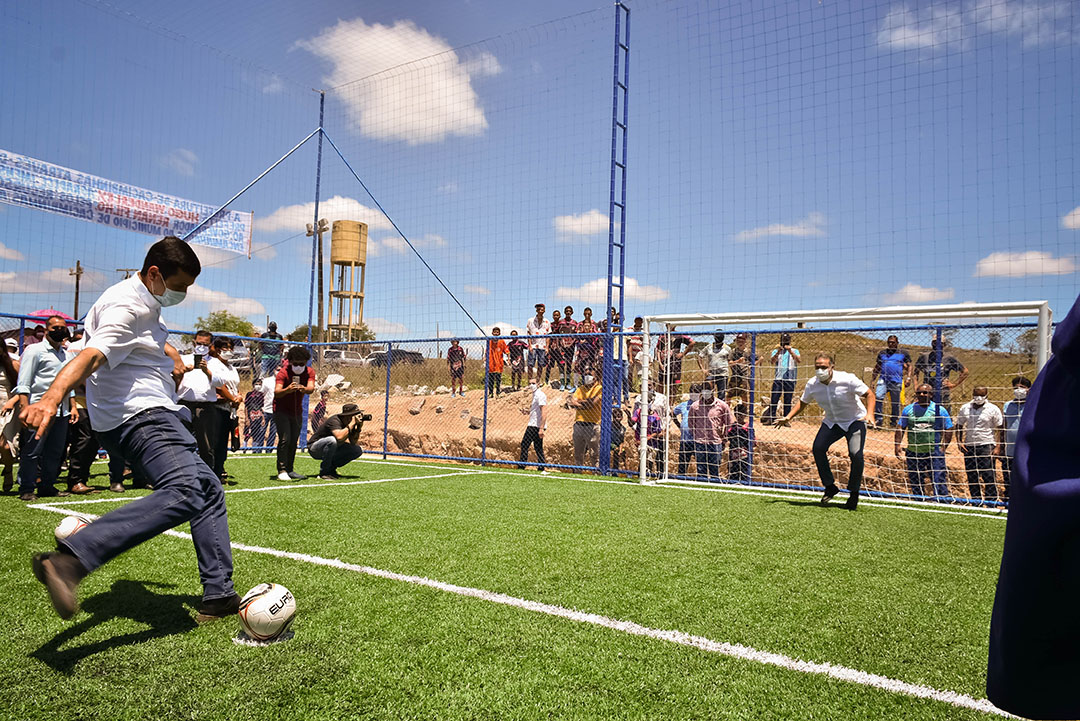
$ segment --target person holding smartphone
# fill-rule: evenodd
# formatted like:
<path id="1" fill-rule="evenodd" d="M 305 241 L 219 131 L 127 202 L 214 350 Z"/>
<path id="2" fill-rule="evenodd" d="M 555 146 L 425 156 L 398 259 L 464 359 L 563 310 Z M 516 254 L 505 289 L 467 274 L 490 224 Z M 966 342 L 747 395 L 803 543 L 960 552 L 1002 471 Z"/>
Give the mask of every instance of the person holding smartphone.
<path id="1" fill-rule="evenodd" d="M 332 480 L 340 477 L 337 472 L 340 467 L 362 456 L 363 451 L 359 444 L 359 438 L 364 422 L 372 418 L 371 414 L 364 414 L 356 404 L 348 403 L 343 406 L 341 412 L 326 418 L 308 440 L 308 451 L 311 457 L 321 461 L 320 468 L 320 479 Z"/>
<path id="2" fill-rule="evenodd" d="M 278 435 L 277 454 L 278 481 L 303 480 L 306 476 L 295 472 L 294 467 L 295 455 L 301 429 L 304 396 L 314 392 L 315 384 L 315 371 L 307 366 L 311 358 L 309 350 L 302 346 L 293 346 L 287 352 L 286 361 L 276 374 L 273 407 L 273 417 Z"/>

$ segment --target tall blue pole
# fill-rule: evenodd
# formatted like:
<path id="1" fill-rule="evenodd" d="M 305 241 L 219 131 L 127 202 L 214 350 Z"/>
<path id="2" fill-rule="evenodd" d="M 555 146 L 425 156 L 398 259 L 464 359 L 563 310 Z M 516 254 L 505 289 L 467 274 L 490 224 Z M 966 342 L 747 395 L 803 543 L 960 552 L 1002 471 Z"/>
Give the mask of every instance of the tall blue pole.
<path id="1" fill-rule="evenodd" d="M 318 141 L 314 209 L 314 217 L 312 231 L 311 271 L 309 293 L 309 306 L 307 336 L 307 342 L 310 343 L 312 339 L 312 325 L 314 305 L 316 266 L 316 251 L 318 239 L 319 212 L 321 181 L 321 167 L 323 136 L 323 127 L 325 103 L 325 92 L 320 90 L 320 103 Z"/>
<path id="2" fill-rule="evenodd" d="M 481 466 L 485 465 L 486 457 L 486 442 L 488 415 L 488 392 L 491 385 L 489 374 L 489 359 L 491 340 L 485 336 L 484 371 L 484 400 L 482 430 Z"/>
<path id="3" fill-rule="evenodd" d="M 751 332 L 750 362 L 748 396 L 747 400 L 749 411 L 747 456 L 748 470 L 748 482 L 753 482 L 754 478 L 753 463 L 754 448 L 756 443 L 754 430 L 756 387 L 756 366 L 757 362 L 756 347 L 757 332 Z"/>
<path id="4" fill-rule="evenodd" d="M 392 352 L 392 343 L 386 343 L 386 378 L 384 408 L 383 449 L 383 459 L 385 460 L 387 456 L 388 444 L 388 429 L 389 405 L 391 374 Z"/>

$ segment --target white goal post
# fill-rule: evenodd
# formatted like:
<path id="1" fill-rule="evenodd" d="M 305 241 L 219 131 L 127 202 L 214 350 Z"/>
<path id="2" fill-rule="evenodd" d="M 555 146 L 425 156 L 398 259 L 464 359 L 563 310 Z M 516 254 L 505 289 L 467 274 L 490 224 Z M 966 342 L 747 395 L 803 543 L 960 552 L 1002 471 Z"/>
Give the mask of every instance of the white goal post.
<path id="1" fill-rule="evenodd" d="M 1050 349 L 1052 313 L 1047 300 L 997 303 L 963 303 L 959 304 L 778 311 L 722 313 L 665 314 L 644 316 L 641 380 L 641 395 L 647 397 L 650 379 L 650 366 L 653 359 L 650 326 L 655 323 L 661 326 L 668 335 L 675 327 L 710 326 L 723 326 L 727 328 L 760 329 L 769 332 L 769 326 L 802 327 L 809 323 L 850 324 L 860 322 L 878 323 L 920 321 L 927 324 L 979 320 L 988 321 L 1021 318 L 1037 318 L 1036 367 L 1040 371 L 1047 361 Z M 648 475 L 647 421 L 643 418 L 639 424 L 639 479 L 641 483 L 650 483 Z M 647 418 L 649 406 L 641 400 L 642 414 Z M 667 476 L 667 465 L 665 461 L 663 476 Z"/>

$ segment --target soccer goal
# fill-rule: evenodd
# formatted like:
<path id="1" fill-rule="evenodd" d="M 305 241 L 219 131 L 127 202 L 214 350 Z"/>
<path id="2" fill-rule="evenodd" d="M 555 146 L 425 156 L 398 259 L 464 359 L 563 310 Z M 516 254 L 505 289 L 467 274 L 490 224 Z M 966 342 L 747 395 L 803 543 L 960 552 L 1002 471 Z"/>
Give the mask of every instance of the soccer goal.
<path id="1" fill-rule="evenodd" d="M 773 312 L 660 315 L 645 317 L 642 354 L 633 375 L 641 395 L 631 399 L 636 421 L 638 476 L 642 482 L 731 483 L 811 490 L 821 489 L 812 449 L 824 412 L 812 404 L 787 428 L 772 425 L 790 410 L 813 373 L 816 354 L 831 353 L 836 369 L 854 374 L 865 383 L 876 405 L 865 444 L 863 492 L 870 496 L 1000 507 L 1007 503 L 1012 449 L 1004 428 L 999 434 L 994 421 L 999 413 L 1006 428 L 1018 418 L 1024 388 L 1045 364 L 1049 350 L 1053 314 L 1046 301 L 1038 301 Z M 727 403 L 722 444 L 698 414 L 691 419 L 690 404 L 707 396 Z M 832 471 L 843 488 L 850 468 L 844 443 L 837 443 L 829 452 Z M 925 382 L 932 388 L 933 406 L 914 406 L 915 390 Z M 988 398 L 974 413 L 970 406 L 975 389 Z"/>

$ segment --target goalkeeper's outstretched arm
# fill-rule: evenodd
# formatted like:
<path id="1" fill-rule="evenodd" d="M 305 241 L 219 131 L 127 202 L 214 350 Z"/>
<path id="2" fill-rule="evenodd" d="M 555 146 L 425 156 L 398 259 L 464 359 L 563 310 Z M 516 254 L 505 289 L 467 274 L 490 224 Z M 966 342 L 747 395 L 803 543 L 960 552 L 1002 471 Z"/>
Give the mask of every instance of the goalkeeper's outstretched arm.
<path id="1" fill-rule="evenodd" d="M 793 408 L 788 414 L 783 417 L 776 419 L 774 423 L 775 426 L 787 426 L 795 416 L 799 415 L 809 404 L 804 403 L 801 398 L 795 400 Z"/>

